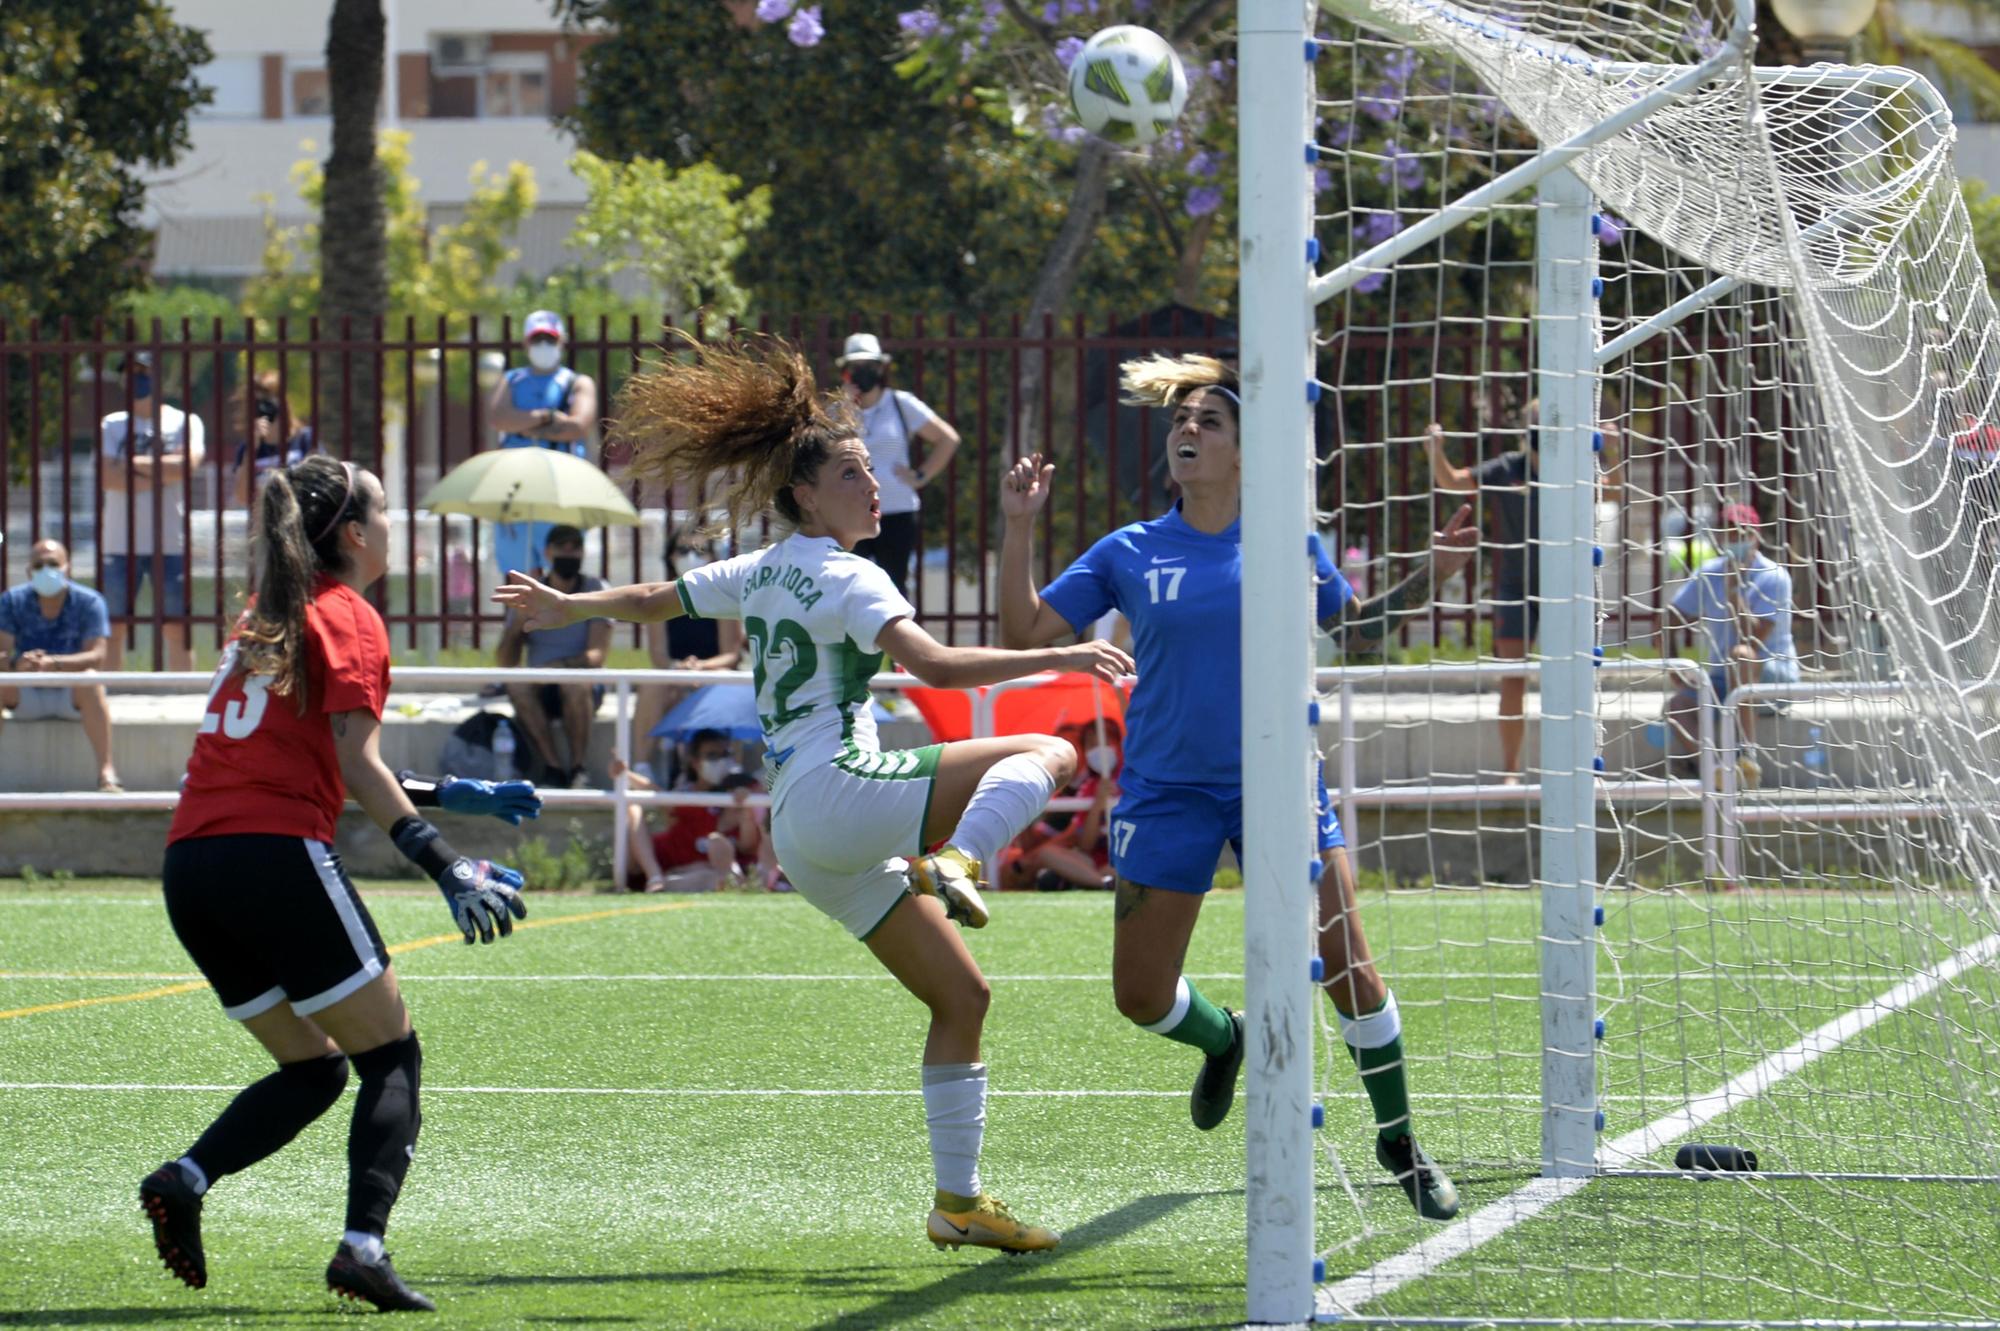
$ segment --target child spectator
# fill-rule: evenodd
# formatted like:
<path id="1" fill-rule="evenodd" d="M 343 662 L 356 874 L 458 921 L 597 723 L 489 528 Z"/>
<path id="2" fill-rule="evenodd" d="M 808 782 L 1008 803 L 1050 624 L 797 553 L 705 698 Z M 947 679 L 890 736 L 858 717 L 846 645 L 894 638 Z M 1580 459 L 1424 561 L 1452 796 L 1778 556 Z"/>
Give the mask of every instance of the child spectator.
<path id="1" fill-rule="evenodd" d="M 718 731 L 701 731 L 688 744 L 692 756 L 674 790 L 733 793 L 736 801 L 732 807 L 678 806 L 667 809 L 664 829 L 649 835 L 641 807 L 627 808 L 626 827 L 631 858 L 626 887 L 646 891 L 709 891 L 741 885 L 750 879 L 744 864 L 755 863 L 767 890 L 780 890 L 778 868 L 761 810 L 750 807 L 746 798 L 761 788 L 753 776 L 733 769 L 729 740 Z M 624 772 L 630 789 L 643 792 L 661 789 L 655 782 L 614 758 L 610 767 L 613 779 Z"/>
<path id="2" fill-rule="evenodd" d="M 1109 890 L 1113 885 L 1106 820 L 1119 795 L 1117 776 L 1122 766 L 1123 734 L 1121 723 L 1106 717 L 1098 722 L 1058 727 L 1057 734 L 1071 743 L 1079 755 L 1076 776 L 1059 795 L 1092 800 L 1091 806 L 1080 815 L 1064 811 L 1049 811 L 1003 851 L 998 872 L 1002 890 L 1065 890 L 1080 888 Z"/>

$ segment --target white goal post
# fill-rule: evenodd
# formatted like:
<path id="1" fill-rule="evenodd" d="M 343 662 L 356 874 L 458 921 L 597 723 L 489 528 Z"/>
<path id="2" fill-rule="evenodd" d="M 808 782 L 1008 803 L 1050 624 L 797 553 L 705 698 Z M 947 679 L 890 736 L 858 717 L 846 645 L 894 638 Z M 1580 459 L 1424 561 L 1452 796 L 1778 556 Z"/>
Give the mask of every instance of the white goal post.
<path id="1" fill-rule="evenodd" d="M 1935 1188 L 2000 1185 L 2000 846 L 2000 328 L 1949 168 L 1950 118 L 1934 89 L 1908 70 L 1754 67 L 1754 0 L 1323 0 L 1238 0 L 1243 526 L 1245 941 L 1248 1320 L 1256 1326 L 1345 1319 L 1445 1324 L 1618 1323 L 1589 1291 L 1642 1276 L 1670 1311 L 1630 1308 L 1635 1325 L 2000 1325 L 2000 1285 L 1979 1283 L 1975 1218 L 1918 1238 Z M 1394 805 L 1436 816 L 1427 875 L 1396 868 L 1388 843 L 1423 838 L 1406 824 L 1346 838 L 1429 906 L 1401 956 L 1434 958 L 1439 997 L 1401 1004 L 1450 1024 L 1453 964 L 1490 986 L 1473 1047 L 1410 1048 L 1417 1122 L 1454 1056 L 1488 1075 L 1490 1108 L 1456 1109 L 1455 1135 L 1492 1146 L 1474 1164 L 1534 1180 L 1470 1193 L 1466 1215 L 1360 1270 L 1327 1267 L 1385 1237 L 1335 1151 L 1314 1141 L 1344 1078 L 1315 968 L 1313 780 L 1321 721 L 1308 537 L 1360 494 L 1380 543 L 1351 552 L 1372 577 L 1422 551 L 1389 539 L 1398 513 L 1430 530 L 1423 425 L 1456 404 L 1487 409 L 1498 380 L 1534 416 L 1501 424 L 1539 453 L 1526 488 L 1540 531 L 1529 539 L 1536 794 L 1512 825 L 1480 811 L 1498 802 L 1478 760 L 1454 768 L 1441 739 Z M 1602 668 L 1606 646 L 1669 658 L 1668 576 L 1697 587 L 1729 512 L 1757 507 L 1793 582 L 1808 681 L 1764 679 L 1721 708 L 1735 676 L 1697 681 L 1699 778 L 1675 787 L 1673 713 Z M 1640 1201 L 1621 1214 L 1606 1188 L 1672 1187 L 1674 1146 L 1717 1120 L 1766 1148 L 1739 1188 L 1766 1211 L 1687 1215 Z M 1574 1301 L 1538 1307 L 1471 1255 L 1529 1220 L 1589 1207 L 1584 1240 L 1612 1252 L 1585 1280 L 1554 1256 Z M 1322 313 L 1366 290 L 1375 298 L 1376 378 L 1323 383 Z M 1727 837 L 1719 875 L 1704 831 L 1690 869 L 1676 812 L 1603 797 L 1612 748 L 1623 781 L 1646 763 Z M 1460 723 L 1443 670 L 1427 693 L 1393 664 L 1376 675 L 1381 738 Z M 1449 910 L 1501 881 L 1534 889 L 1533 929 L 1495 940 L 1452 923 Z M 1690 1256 L 1629 1270 L 1615 1243 L 1644 1244 L 1680 1234 Z M 1605 514 L 1606 434 L 1624 441 L 1625 508 Z M 1319 93 L 1330 41 L 1354 83 L 1333 105 Z M 1421 1307 L 1391 1297 L 1443 1271 L 1462 1282 Z M 1513 320 L 1533 361 L 1507 364 L 1489 330 Z M 1315 1213 L 1330 1168 L 1359 1222 Z M 1483 659 L 1472 576 L 1450 592 Z M 1902 1141 L 1901 1114 L 1950 1118 L 1929 1141 Z M 1477 341 L 1477 366 L 1449 363 L 1443 329 Z M 1740 573 L 1729 587 L 1731 633 L 1750 633 Z M 1529 315 L 1494 296 L 1502 271 L 1528 291 Z M 1519 1150 L 1515 1120 L 1539 1114 L 1539 1153 Z M 1398 417 L 1392 392 L 1431 394 L 1420 415 Z M 1511 216 L 1533 253 L 1516 257 L 1496 220 Z M 1697 615 L 1692 653 L 1727 651 Z M 1486 869 L 1498 840 L 1527 873 Z M 1716 905 L 1752 879 L 1773 895 Z M 1530 1049 L 1512 1018 L 1526 1007 L 1539 1024 Z M 1667 536 L 1668 511 L 1695 516 L 1687 537 Z M 1494 423 L 1445 425 L 1482 446 Z M 1737 726 L 1763 727 L 1762 767 Z M 1636 606 L 1660 620 L 1630 632 Z"/>

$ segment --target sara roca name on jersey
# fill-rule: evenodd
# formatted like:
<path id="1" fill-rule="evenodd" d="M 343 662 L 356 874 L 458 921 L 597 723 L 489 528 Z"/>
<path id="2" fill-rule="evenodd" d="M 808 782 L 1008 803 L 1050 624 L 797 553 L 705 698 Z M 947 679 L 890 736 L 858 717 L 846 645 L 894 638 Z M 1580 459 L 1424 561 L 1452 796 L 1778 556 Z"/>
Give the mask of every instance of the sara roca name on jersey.
<path id="1" fill-rule="evenodd" d="M 767 548 L 690 571 L 677 581 L 683 610 L 692 616 L 742 619 L 762 726 L 769 749 L 774 806 L 782 805 L 792 774 L 831 761 L 848 749 L 865 754 L 880 751 L 867 682 L 883 665 L 877 637 L 888 623 L 916 613 L 879 565 L 844 550 L 832 538 L 793 535 Z"/>

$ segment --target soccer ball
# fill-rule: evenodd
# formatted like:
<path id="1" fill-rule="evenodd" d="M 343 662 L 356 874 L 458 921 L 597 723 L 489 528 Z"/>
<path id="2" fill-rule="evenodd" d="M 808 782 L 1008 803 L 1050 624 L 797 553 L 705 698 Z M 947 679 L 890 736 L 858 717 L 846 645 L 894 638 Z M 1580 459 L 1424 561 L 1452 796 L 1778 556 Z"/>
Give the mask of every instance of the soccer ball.
<path id="1" fill-rule="evenodd" d="M 1163 37 L 1147 28 L 1121 24 L 1098 31 L 1084 45 L 1070 66 L 1070 97 L 1076 116 L 1085 128 L 1118 145 L 1138 146 L 1150 143 L 1164 133 L 1181 114 L 1188 96 L 1188 80 L 1181 60 Z"/>

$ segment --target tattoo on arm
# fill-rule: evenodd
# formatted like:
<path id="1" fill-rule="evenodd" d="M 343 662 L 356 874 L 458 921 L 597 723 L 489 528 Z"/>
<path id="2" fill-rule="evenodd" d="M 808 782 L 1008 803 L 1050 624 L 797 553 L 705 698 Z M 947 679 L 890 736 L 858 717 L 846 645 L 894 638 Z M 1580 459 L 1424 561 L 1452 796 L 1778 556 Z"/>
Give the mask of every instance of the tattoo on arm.
<path id="1" fill-rule="evenodd" d="M 1432 571 L 1430 558 L 1426 554 L 1415 571 L 1379 596 L 1366 600 L 1350 600 L 1328 629 L 1341 649 L 1348 652 L 1368 652 L 1379 646 L 1394 627 L 1396 618 L 1427 604 L 1431 594 Z"/>
<path id="2" fill-rule="evenodd" d="M 334 733 L 338 738 L 345 738 L 347 731 L 347 718 L 345 713 L 336 713 L 331 717 L 331 722 Z"/>

